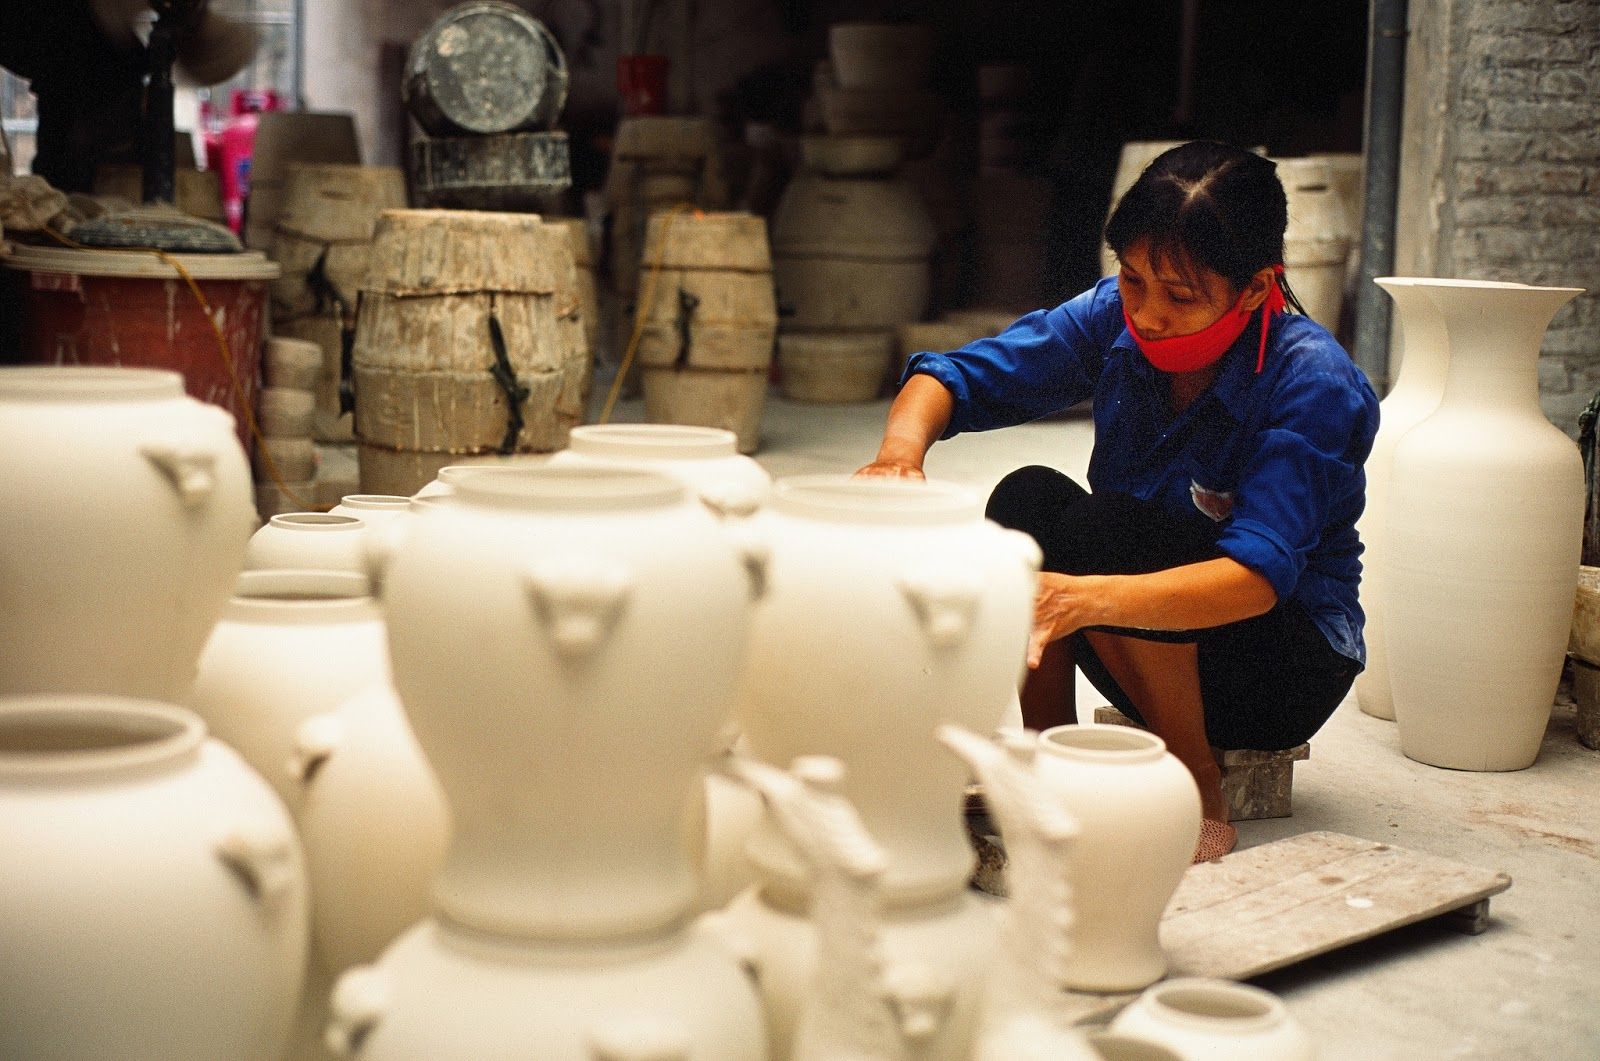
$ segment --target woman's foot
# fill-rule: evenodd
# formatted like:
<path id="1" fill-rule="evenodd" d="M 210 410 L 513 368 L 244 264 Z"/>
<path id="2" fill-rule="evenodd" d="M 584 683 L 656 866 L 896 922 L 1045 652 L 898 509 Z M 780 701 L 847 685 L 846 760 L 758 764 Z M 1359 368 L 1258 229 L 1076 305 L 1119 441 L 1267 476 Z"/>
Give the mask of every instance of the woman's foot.
<path id="1" fill-rule="evenodd" d="M 1208 817 L 1202 819 L 1197 847 L 1191 863 L 1196 864 L 1218 858 L 1234 850 L 1237 842 L 1237 830 L 1227 821 Z"/>

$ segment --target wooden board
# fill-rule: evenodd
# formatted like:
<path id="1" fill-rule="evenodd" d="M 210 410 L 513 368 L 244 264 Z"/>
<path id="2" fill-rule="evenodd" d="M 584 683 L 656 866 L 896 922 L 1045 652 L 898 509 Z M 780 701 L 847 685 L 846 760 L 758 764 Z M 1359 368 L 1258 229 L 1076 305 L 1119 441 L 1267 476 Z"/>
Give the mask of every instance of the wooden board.
<path id="1" fill-rule="evenodd" d="M 1162 921 L 1161 937 L 1171 963 L 1169 977 L 1196 976 L 1241 980 L 1256 977 L 1426 919 L 1461 912 L 1454 926 L 1475 934 L 1487 927 L 1487 899 L 1510 888 L 1511 877 L 1410 850 L 1323 830 L 1303 834 L 1240 851 L 1188 869 Z M 1086 1020 L 1108 1015 L 1134 996 L 1074 994 Z"/>

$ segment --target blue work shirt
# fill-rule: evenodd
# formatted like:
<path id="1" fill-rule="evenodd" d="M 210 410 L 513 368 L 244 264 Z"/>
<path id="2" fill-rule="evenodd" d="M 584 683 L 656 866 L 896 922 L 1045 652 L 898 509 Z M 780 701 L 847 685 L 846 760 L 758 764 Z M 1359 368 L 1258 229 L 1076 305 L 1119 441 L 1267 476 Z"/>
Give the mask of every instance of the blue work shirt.
<path id="1" fill-rule="evenodd" d="M 978 340 L 950 353 L 919 353 L 910 360 L 904 378 L 923 372 L 944 384 L 956 401 L 946 436 L 1025 423 L 1093 397 L 1095 440 L 1089 467 L 1089 488 L 1158 501 L 1177 514 L 1197 509 L 1222 524 L 1218 544 L 1223 554 L 1268 578 L 1279 601 L 1298 600 L 1337 652 L 1364 664 L 1363 615 L 1358 600 L 1362 547 L 1354 526 L 1364 507 L 1365 462 L 1378 426 L 1378 401 L 1365 376 L 1329 332 L 1304 315 L 1278 314 L 1270 325 L 1263 370 L 1256 374 L 1261 312 L 1223 356 L 1213 382 L 1183 412 L 1172 414 L 1167 378 L 1143 357 L 1125 326 L 1118 284 L 1113 276 L 1057 308 L 1030 313 L 996 337 Z"/>

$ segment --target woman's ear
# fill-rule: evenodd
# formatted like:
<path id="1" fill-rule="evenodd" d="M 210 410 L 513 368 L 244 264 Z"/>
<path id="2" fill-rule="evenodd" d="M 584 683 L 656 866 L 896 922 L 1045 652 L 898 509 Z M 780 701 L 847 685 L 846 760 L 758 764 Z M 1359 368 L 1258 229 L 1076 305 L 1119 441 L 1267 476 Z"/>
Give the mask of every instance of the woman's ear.
<path id="1" fill-rule="evenodd" d="M 1253 312 L 1263 304 L 1271 290 L 1272 285 L 1275 281 L 1275 270 L 1270 266 L 1262 269 L 1253 275 L 1245 287 L 1241 297 L 1241 309 L 1247 313 Z"/>

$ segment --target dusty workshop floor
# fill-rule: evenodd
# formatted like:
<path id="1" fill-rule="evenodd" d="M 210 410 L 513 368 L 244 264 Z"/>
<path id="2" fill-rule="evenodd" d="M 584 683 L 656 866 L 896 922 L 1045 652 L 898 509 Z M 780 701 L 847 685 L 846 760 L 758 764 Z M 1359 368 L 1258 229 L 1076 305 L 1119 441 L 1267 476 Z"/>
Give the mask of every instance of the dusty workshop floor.
<path id="1" fill-rule="evenodd" d="M 1362 715 L 1351 698 L 1312 742 L 1312 759 L 1297 768 L 1293 818 L 1240 824 L 1241 846 L 1255 845 L 1304 831 L 1332 830 L 1404 846 L 1512 875 L 1514 886 L 1491 903 L 1492 926 L 1474 938 L 1431 924 L 1418 925 L 1263 978 L 1259 983 L 1280 994 L 1321 1044 L 1324 1061 L 1451 1058 L 1600 1059 L 1600 754 L 1576 743 L 1570 709 L 1558 708 L 1538 763 L 1529 770 L 1504 775 L 1440 771 L 1402 757 L 1393 724 Z M 763 447 L 756 457 L 774 475 L 852 471 L 874 455 L 887 405 L 807 406 L 772 396 L 765 411 Z M 987 490 L 1004 474 L 1025 463 L 1047 463 L 1082 477 L 1092 435 L 1088 419 L 1067 419 L 940 442 L 929 457 L 928 472 Z M 642 420 L 640 402 L 620 404 L 616 421 Z M 1102 699 L 1090 689 L 1080 695 L 1080 714 Z"/>

